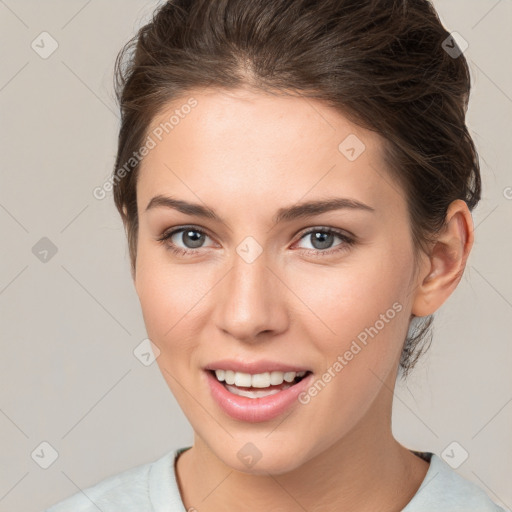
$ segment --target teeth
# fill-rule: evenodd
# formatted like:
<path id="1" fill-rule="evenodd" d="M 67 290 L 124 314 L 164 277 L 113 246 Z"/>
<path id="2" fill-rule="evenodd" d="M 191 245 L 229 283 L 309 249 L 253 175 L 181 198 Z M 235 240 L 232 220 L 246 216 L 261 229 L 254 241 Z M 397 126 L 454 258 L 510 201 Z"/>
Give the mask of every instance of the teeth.
<path id="1" fill-rule="evenodd" d="M 236 395 L 250 398 L 254 399 L 255 398 L 259 398 L 268 396 L 276 394 L 285 389 L 289 388 L 290 386 L 289 384 L 285 384 L 282 389 L 263 390 L 251 391 L 238 388 L 234 386 L 226 385 L 226 388 L 232 393 Z"/>
<path id="2" fill-rule="evenodd" d="M 285 372 L 275 371 L 262 373 L 253 375 L 246 373 L 220 369 L 215 371 L 215 375 L 220 382 L 226 382 L 227 385 L 234 385 L 242 387 L 248 387 L 265 388 L 274 385 L 280 385 L 284 382 L 290 383 L 294 381 L 296 377 L 301 377 L 305 375 L 306 371 L 296 372 Z"/>
<path id="3" fill-rule="evenodd" d="M 235 381 L 234 382 L 236 386 L 247 387 L 251 387 L 251 375 L 249 374 L 240 373 L 236 372 L 234 377 Z"/>

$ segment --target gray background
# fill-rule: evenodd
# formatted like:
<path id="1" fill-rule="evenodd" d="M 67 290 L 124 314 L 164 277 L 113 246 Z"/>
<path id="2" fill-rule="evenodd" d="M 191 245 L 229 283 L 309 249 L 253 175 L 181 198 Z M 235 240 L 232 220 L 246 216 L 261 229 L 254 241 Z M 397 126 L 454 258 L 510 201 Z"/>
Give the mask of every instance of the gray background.
<path id="1" fill-rule="evenodd" d="M 128 253 L 122 226 L 110 196 L 97 201 L 91 192 L 108 178 L 114 164 L 118 119 L 112 87 L 113 63 L 118 50 L 150 16 L 157 3 L 131 0 L 0 1 L 1 62 L 0 71 L 1 153 L 0 224 L 2 231 L 0 279 L 1 342 L 0 433 L 1 444 L 0 511 L 38 511 L 114 473 L 159 458 L 165 451 L 192 443 L 192 431 L 155 364 L 145 367 L 132 352 L 146 336 L 138 300 L 129 273 Z M 447 0 L 434 2 L 447 29 L 459 32 L 470 45 L 465 52 L 471 68 L 473 87 L 468 123 L 480 154 L 484 186 L 483 199 L 474 213 L 476 242 L 461 284 L 436 316 L 434 344 L 406 385 L 397 385 L 393 420 L 395 436 L 407 447 L 441 453 L 454 441 L 456 458 L 467 451 L 470 457 L 456 470 L 485 489 L 494 501 L 509 509 L 512 505 L 510 479 L 512 472 L 512 388 L 511 384 L 512 252 L 512 176 L 509 157 L 512 122 L 512 75 L 510 67 L 512 8 L 510 0 Z M 30 46 L 45 30 L 58 42 L 58 49 L 45 60 Z M 51 450 L 40 443 L 47 441 L 59 456 L 46 470 L 39 466 L 50 463 Z M 49 248 L 48 238 L 58 251 L 41 252 Z"/>

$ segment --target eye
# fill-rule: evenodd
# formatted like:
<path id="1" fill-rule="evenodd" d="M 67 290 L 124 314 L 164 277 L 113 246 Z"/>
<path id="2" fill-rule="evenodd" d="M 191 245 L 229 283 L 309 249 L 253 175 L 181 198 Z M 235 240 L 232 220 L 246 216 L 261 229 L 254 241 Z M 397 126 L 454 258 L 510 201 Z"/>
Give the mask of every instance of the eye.
<path id="1" fill-rule="evenodd" d="M 157 241 L 165 244 L 168 249 L 177 254 L 191 254 L 195 253 L 197 249 L 203 248 L 204 241 L 206 237 L 209 238 L 207 234 L 204 231 L 193 226 L 187 226 L 165 232 L 157 239 Z M 179 245 L 180 243 L 184 245 L 184 248 Z"/>
<path id="2" fill-rule="evenodd" d="M 355 240 L 337 229 L 325 227 L 315 227 L 302 234 L 300 240 L 305 240 L 311 242 L 312 248 L 307 248 L 309 252 L 319 256 L 328 255 L 341 251 L 347 251 L 355 242 Z M 340 239 L 342 243 L 339 243 L 333 247 L 334 242 L 336 238 Z"/>
<path id="3" fill-rule="evenodd" d="M 306 248 L 307 255 L 320 256 L 326 256 L 347 250 L 355 244 L 355 240 L 339 230 L 333 228 L 323 227 L 314 227 L 303 233 L 299 240 L 309 240 L 313 248 Z M 164 244 L 168 250 L 179 255 L 193 255 L 199 253 L 199 249 L 210 247 L 204 245 L 205 239 L 210 238 L 204 230 L 191 226 L 186 226 L 164 232 L 156 241 Z M 341 242 L 333 246 L 333 243 L 337 237 Z"/>

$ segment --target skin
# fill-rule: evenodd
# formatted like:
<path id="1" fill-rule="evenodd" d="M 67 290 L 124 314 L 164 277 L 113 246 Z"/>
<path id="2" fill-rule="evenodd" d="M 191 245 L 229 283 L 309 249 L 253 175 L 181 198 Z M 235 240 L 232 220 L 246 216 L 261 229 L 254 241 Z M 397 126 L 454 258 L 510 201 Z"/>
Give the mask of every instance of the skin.
<path id="1" fill-rule="evenodd" d="M 473 223 L 465 202 L 455 200 L 448 210 L 445 229 L 416 267 L 404 194 L 384 168 L 381 137 L 350 123 L 342 114 L 317 101 L 240 89 L 235 91 L 205 90 L 189 94 L 199 102 L 143 160 L 137 185 L 139 224 L 135 282 L 148 335 L 160 351 L 157 361 L 163 375 L 194 430 L 194 446 L 179 457 L 175 468 L 184 505 L 200 511 L 272 509 L 282 511 L 399 511 L 416 494 L 429 465 L 395 440 L 391 431 L 391 409 L 399 359 L 411 315 L 426 316 L 436 311 L 457 287 L 473 242 Z M 201 368 L 215 359 L 234 358 L 250 361 L 266 358 L 308 367 L 319 379 L 362 331 L 374 323 L 397 302 L 403 309 L 306 405 L 298 404 L 274 421 L 252 423 L 234 420 L 225 414 L 212 399 Z M 373 207 L 375 212 L 344 209 L 275 224 L 273 218 L 279 208 L 326 197 L 350 197 Z M 170 229 L 191 225 L 207 232 L 195 255 L 175 255 L 157 238 Z M 151 198 L 159 193 L 207 206 L 224 219 L 226 224 L 161 207 L 145 210 Z M 315 245 L 308 228 L 336 228 L 358 238 L 352 247 L 336 236 L 326 250 Z M 339 143 L 354 133 L 367 148 L 352 162 L 338 150 Z M 248 235 L 255 239 L 263 251 L 250 265 L 235 250 Z M 236 455 L 247 442 L 256 446 L 262 458 L 249 468 Z M 154 119 L 153 128 L 167 119 L 189 97 L 172 103 Z M 171 238 L 179 248 L 195 247 L 182 231 Z M 312 254 L 342 247 L 340 251 L 318 257 Z"/>

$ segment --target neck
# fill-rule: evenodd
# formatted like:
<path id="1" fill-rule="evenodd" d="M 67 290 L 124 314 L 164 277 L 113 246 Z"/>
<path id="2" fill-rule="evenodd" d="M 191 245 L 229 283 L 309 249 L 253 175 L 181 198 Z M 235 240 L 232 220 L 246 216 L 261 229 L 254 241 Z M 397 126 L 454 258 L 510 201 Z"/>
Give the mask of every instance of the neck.
<path id="1" fill-rule="evenodd" d="M 235 510 L 243 512 L 265 509 L 272 503 L 272 510 L 306 510 L 310 512 L 333 512 L 338 510 L 391 512 L 403 509 L 416 493 L 430 465 L 412 453 L 392 437 L 390 408 L 385 400 L 376 400 L 372 409 L 348 434 L 299 467 L 284 474 L 272 475 L 251 474 L 234 470 L 222 462 L 196 434 L 193 447 L 186 451 L 178 458 L 176 472 L 182 498 L 187 510 L 192 507 L 203 512 L 223 510 Z M 385 410 L 389 412 L 386 421 L 382 421 Z"/>

